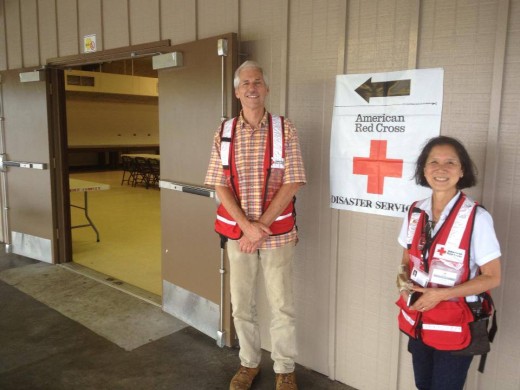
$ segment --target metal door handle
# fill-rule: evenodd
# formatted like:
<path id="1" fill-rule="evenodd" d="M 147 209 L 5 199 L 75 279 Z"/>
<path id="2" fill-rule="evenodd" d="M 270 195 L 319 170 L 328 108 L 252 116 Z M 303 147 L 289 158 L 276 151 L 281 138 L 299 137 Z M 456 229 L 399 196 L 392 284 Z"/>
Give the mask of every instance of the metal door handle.
<path id="1" fill-rule="evenodd" d="M 187 184 L 160 180 L 159 185 L 160 188 L 168 189 L 183 192 L 192 194 L 202 196 L 213 198 L 215 197 L 215 191 L 211 189 L 191 185 Z"/>
<path id="2" fill-rule="evenodd" d="M 6 160 L 6 155 L 4 154 L 0 156 L 0 171 L 6 171 L 7 166 L 8 167 L 17 167 L 21 168 L 34 169 L 43 170 L 47 169 L 47 163 L 24 162 L 20 161 L 14 161 Z"/>

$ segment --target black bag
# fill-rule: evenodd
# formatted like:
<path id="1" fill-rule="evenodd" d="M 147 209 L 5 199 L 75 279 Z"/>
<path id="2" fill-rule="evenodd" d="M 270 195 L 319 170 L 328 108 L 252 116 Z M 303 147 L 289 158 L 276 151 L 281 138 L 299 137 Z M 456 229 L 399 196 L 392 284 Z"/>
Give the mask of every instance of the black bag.
<path id="1" fill-rule="evenodd" d="M 481 355 L 481 358 L 478 370 L 479 372 L 483 373 L 488 352 L 490 351 L 490 344 L 493 340 L 497 331 L 496 311 L 491 297 L 489 293 L 484 293 L 480 296 L 482 297 L 482 302 L 468 303 L 474 315 L 474 321 L 469 324 L 471 336 L 471 342 L 469 346 L 459 351 L 452 351 L 452 354 L 462 356 L 468 356 Z M 489 321 L 492 316 L 492 324 L 490 329 L 489 327 Z"/>
<path id="2" fill-rule="evenodd" d="M 471 322 L 469 324 L 471 336 L 471 342 L 469 346 L 464 349 L 457 351 L 453 351 L 452 354 L 457 355 L 461 355 L 465 356 L 472 355 L 482 355 L 488 353 L 490 350 L 490 339 L 488 329 L 489 318 L 485 318 Z"/>

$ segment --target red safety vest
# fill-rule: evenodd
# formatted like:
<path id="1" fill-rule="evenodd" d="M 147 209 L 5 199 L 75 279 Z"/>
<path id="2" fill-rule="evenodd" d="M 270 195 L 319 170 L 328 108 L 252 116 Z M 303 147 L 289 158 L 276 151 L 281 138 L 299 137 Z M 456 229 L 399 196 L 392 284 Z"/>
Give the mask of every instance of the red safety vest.
<path id="1" fill-rule="evenodd" d="M 431 240 L 431 245 L 424 247 L 425 232 L 428 216 L 421 207 L 424 201 L 417 202 L 410 208 L 408 234 L 408 251 L 410 258 L 409 269 L 413 270 L 414 266 L 429 274 L 431 281 L 432 277 L 431 267 L 434 261 L 459 267 L 459 276 L 453 284 L 460 284 L 468 280 L 470 275 L 470 269 L 469 265 L 471 236 L 476 212 L 477 204 L 465 195 L 461 193 L 443 225 Z M 474 315 L 463 297 L 441 302 L 432 309 L 425 312 L 410 310 L 402 297 L 396 302 L 400 309 L 398 320 L 400 330 L 412 337 L 416 338 L 420 337 L 425 344 L 439 350 L 460 350 L 466 348 L 471 342 L 469 323 L 474 321 Z M 437 286 L 429 282 L 428 287 Z M 428 258 L 423 258 L 428 250 Z"/>
<path id="2" fill-rule="evenodd" d="M 282 185 L 285 160 L 285 150 L 284 121 L 283 117 L 268 114 L 269 130 L 263 164 L 263 171 L 264 183 L 262 193 L 262 210 L 265 211 Z M 227 183 L 235 197 L 236 201 L 240 204 L 240 197 L 237 171 L 235 161 L 234 140 L 237 118 L 233 118 L 222 123 L 220 136 L 221 140 L 221 148 L 220 152 L 223 169 Z M 215 231 L 221 235 L 234 240 L 239 239 L 243 234 L 238 224 L 227 211 L 221 203 L 217 210 L 217 215 L 215 223 Z M 295 197 L 270 227 L 273 235 L 281 235 L 289 232 L 295 227 Z"/>

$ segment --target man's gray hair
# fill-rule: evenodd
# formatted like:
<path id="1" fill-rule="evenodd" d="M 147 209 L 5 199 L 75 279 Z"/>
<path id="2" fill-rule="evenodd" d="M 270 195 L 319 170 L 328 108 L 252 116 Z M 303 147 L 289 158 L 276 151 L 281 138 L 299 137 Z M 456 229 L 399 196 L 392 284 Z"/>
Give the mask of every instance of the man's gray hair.
<path id="1" fill-rule="evenodd" d="M 240 75 L 241 71 L 247 68 L 250 68 L 258 70 L 262 74 L 263 80 L 267 88 L 269 86 L 267 77 L 259 63 L 255 61 L 249 60 L 247 60 L 239 66 L 236 70 L 234 74 L 234 87 L 236 90 L 239 86 L 240 80 Z"/>

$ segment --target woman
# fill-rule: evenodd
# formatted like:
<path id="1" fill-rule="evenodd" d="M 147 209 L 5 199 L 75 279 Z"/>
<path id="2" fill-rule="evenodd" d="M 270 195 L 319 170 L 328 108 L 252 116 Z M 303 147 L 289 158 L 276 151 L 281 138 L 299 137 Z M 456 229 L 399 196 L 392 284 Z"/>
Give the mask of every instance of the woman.
<path id="1" fill-rule="evenodd" d="M 404 221 L 398 241 L 405 248 L 399 269 L 398 284 L 401 296 L 397 303 L 400 308 L 399 319 L 400 329 L 410 336 L 408 349 L 412 354 L 415 382 L 419 390 L 454 390 L 463 388 L 472 357 L 455 354 L 451 351 L 463 350 L 469 345 L 471 338 L 468 324 L 481 314 L 484 293 L 500 284 L 500 250 L 490 214 L 460 190 L 474 186 L 476 182 L 474 165 L 463 145 L 455 138 L 440 136 L 430 140 L 423 149 L 416 163 L 415 179 L 418 185 L 432 188 L 432 197 L 414 203 Z"/>

